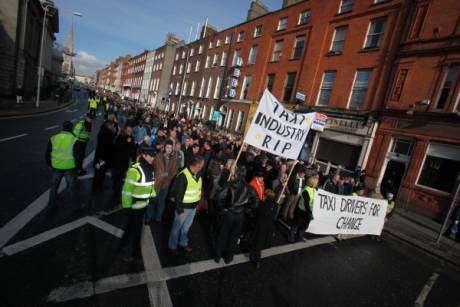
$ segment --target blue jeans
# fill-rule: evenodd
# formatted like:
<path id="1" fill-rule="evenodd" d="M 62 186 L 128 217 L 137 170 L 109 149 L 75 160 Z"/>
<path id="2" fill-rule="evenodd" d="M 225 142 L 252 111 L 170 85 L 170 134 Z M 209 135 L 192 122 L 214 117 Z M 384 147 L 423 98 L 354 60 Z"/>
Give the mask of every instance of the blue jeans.
<path id="1" fill-rule="evenodd" d="M 193 222 L 196 211 L 196 209 L 184 209 L 185 216 L 184 221 L 180 219 L 176 210 L 175 212 L 175 216 L 169 238 L 168 247 L 173 250 L 177 249 L 177 245 L 184 247 L 188 246 L 188 232 Z"/>
<path id="2" fill-rule="evenodd" d="M 48 208 L 57 208 L 57 199 L 58 189 L 62 179 L 64 177 L 66 181 L 67 185 L 67 189 L 69 192 L 71 199 L 71 203 L 72 207 L 77 208 L 79 207 L 78 202 L 76 188 L 76 170 L 63 170 L 53 169 L 52 172 L 51 183 L 52 185 L 49 196 Z"/>

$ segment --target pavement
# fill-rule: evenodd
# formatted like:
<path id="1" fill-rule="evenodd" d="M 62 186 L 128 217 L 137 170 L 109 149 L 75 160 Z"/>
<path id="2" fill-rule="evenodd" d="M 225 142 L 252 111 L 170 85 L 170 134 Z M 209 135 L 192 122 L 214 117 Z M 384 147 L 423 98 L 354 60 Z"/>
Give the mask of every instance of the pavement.
<path id="1" fill-rule="evenodd" d="M 442 225 L 436 221 L 414 212 L 403 209 L 397 209 L 395 213 L 384 227 L 384 232 L 397 237 L 419 248 L 456 266 L 460 267 L 460 242 L 458 236 L 456 240 L 446 236 L 442 236 L 438 245 L 436 242 Z"/>
<path id="2" fill-rule="evenodd" d="M 11 118 L 0 119 L 0 171 L 3 179 L 0 192 L 4 200 L 0 214 L 0 280 L 2 287 L 0 306 L 108 306 L 112 307 L 175 306 L 349 306 L 460 306 L 460 270 L 453 263 L 418 246 L 407 238 L 425 235 L 428 231 L 416 216 L 402 217 L 402 211 L 395 215 L 387 225 L 382 242 L 373 241 L 366 237 L 357 237 L 336 241 L 334 237 L 306 234 L 307 242 L 288 244 L 284 228 L 277 227 L 267 247 L 263 252 L 262 266 L 258 270 L 249 262 L 247 247 L 241 244 L 231 265 L 213 261 L 211 218 L 205 213 L 198 214 L 190 230 L 191 253 L 173 257 L 168 251 L 167 240 L 172 220 L 172 206 L 167 207 L 163 222 L 144 226 L 142 243 L 143 261 L 135 263 L 125 262 L 118 249 L 126 222 L 124 213 L 111 191 L 110 173 L 106 176 L 105 190 L 101 193 L 91 193 L 92 169 L 96 137 L 103 120 L 101 115 L 96 119 L 84 164 L 89 174 L 78 178 L 78 193 L 83 209 L 75 212 L 69 205 L 69 197 L 63 183 L 59 197 L 60 206 L 56 212 L 50 212 L 46 208 L 48 198 L 50 173 L 44 162 L 44 153 L 49 137 L 59 131 L 60 124 L 65 120 L 77 121 L 86 111 L 86 97 L 82 94 L 76 96 L 76 104 L 67 109 L 53 113 L 15 119 Z"/>
<path id="3" fill-rule="evenodd" d="M 11 99 L 2 99 L 0 102 L 0 118 L 16 117 L 21 116 L 27 116 L 47 113 L 63 109 L 75 103 L 74 99 L 60 103 L 53 99 L 49 99 L 40 101 L 39 106 L 40 107 L 36 107 L 35 102 L 31 101 L 26 101 L 23 103 L 18 104 L 15 100 Z"/>

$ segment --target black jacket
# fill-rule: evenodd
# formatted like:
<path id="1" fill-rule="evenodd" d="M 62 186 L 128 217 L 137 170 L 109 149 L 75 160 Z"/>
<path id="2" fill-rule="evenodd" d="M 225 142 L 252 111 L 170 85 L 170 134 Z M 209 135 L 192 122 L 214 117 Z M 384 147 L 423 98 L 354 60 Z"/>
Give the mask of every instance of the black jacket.
<path id="1" fill-rule="evenodd" d="M 254 189 L 249 186 L 245 181 L 236 179 L 230 182 L 222 189 L 218 196 L 218 200 L 216 205 L 218 210 L 225 210 L 225 209 L 234 213 L 240 213 L 247 209 L 253 209 L 257 208 L 259 204 L 259 200 L 257 195 Z"/>
<path id="2" fill-rule="evenodd" d="M 95 150 L 94 164 L 98 163 L 100 159 L 101 160 L 105 161 L 106 164 L 111 164 L 113 156 L 113 148 L 114 140 L 117 134 L 118 133 L 113 133 L 107 128 L 105 124 L 102 125 L 98 134 L 96 152 Z"/>
<path id="3" fill-rule="evenodd" d="M 297 195 L 298 191 L 299 191 L 300 179 L 296 176 L 292 176 L 289 181 L 287 186 L 288 194 Z M 306 178 L 304 178 L 303 177 L 302 182 L 300 189 L 301 193 L 306 185 Z"/>
<path id="4" fill-rule="evenodd" d="M 113 154 L 112 167 L 123 170 L 128 168 L 130 160 L 135 162 L 136 156 L 136 145 L 134 142 L 134 138 L 123 134 L 121 134 L 116 137 L 113 147 Z M 131 142 L 128 142 L 128 138 L 131 138 Z"/>

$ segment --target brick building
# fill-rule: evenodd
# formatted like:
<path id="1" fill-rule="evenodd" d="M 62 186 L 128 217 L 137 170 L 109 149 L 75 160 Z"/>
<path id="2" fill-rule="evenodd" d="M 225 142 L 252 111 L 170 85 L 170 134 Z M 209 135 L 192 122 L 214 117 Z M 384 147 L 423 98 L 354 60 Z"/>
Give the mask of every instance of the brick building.
<path id="1" fill-rule="evenodd" d="M 130 58 L 128 62 L 129 62 L 128 67 L 129 65 L 128 72 L 130 75 L 130 84 L 128 97 L 135 100 L 139 100 L 141 92 L 142 83 L 147 56 L 149 50 L 144 50 L 143 52 Z"/>
<path id="2" fill-rule="evenodd" d="M 166 108 L 169 95 L 169 87 L 174 59 L 176 49 L 185 43 L 173 34 L 168 34 L 166 37 L 165 44 L 155 50 L 155 54 L 148 97 L 147 101 L 155 107 L 162 110 Z"/>
<path id="3" fill-rule="evenodd" d="M 455 0 L 437 1 L 420 0 L 412 2 L 408 10 L 407 22 L 402 29 L 403 36 L 396 57 L 392 65 L 391 78 L 387 85 L 386 91 L 380 94 L 385 98 L 381 121 L 367 166 L 370 185 L 381 184 L 382 189 L 392 191 L 397 194 L 398 203 L 404 206 L 409 206 L 423 213 L 431 215 L 441 215 L 446 211 L 451 199 L 457 175 L 460 171 L 460 121 L 459 117 L 460 101 L 460 2 Z"/>

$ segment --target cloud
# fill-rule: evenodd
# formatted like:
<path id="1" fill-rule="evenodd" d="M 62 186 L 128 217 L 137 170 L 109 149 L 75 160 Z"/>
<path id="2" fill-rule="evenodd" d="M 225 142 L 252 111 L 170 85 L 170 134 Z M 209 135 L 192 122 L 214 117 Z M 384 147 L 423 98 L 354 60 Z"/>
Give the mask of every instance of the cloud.
<path id="1" fill-rule="evenodd" d="M 95 56 L 85 51 L 78 51 L 77 54 L 74 59 L 74 63 L 76 74 L 81 75 L 87 75 L 89 76 L 94 74 L 96 70 L 97 70 L 102 67 L 103 67 L 103 63 Z"/>

